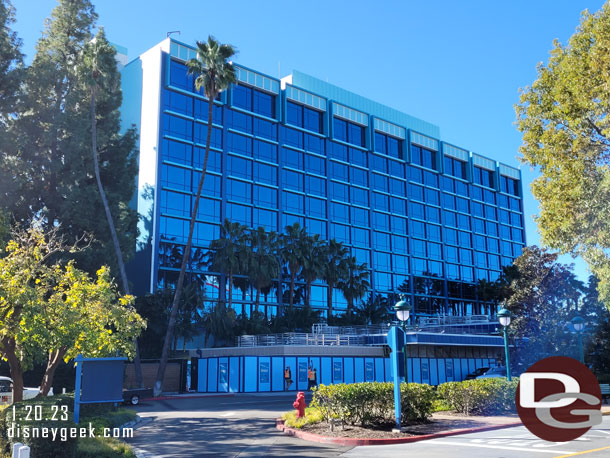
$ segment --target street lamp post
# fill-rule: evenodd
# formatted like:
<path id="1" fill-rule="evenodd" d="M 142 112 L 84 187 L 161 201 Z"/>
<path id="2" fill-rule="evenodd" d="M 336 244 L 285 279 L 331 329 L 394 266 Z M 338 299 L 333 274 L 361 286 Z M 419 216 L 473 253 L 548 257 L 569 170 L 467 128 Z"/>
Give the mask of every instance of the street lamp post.
<path id="1" fill-rule="evenodd" d="M 505 355 L 507 376 L 507 380 L 511 381 L 510 361 L 508 340 L 507 329 L 511 321 L 512 316 L 510 311 L 503 307 L 497 314 L 499 321 L 503 328 L 503 332 L 505 351 Z"/>
<path id="2" fill-rule="evenodd" d="M 394 309 L 396 313 L 397 319 L 400 321 L 402 330 L 403 330 L 405 337 L 405 344 L 403 348 L 404 358 L 404 365 L 405 383 L 408 383 L 407 357 L 406 334 L 406 325 L 410 315 L 411 306 L 408 304 L 403 296 L 399 302 L 395 304 Z"/>
<path id="3" fill-rule="evenodd" d="M 584 329 L 585 325 L 584 319 L 579 316 L 575 316 L 571 321 L 575 332 L 576 332 L 578 340 L 578 350 L 579 358 L 580 362 L 584 364 L 584 354 L 582 340 L 582 333 Z"/>

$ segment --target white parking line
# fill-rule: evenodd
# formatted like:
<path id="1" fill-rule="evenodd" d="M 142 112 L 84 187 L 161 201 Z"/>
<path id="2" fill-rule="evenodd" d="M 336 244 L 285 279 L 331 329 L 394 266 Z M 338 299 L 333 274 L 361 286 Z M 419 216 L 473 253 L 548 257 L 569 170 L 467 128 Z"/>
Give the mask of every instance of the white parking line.
<path id="1" fill-rule="evenodd" d="M 487 448 L 499 450 L 507 450 L 528 452 L 556 454 L 560 453 L 564 454 L 573 453 L 569 451 L 555 450 L 545 450 L 529 448 L 520 447 L 502 446 L 496 446 L 490 445 L 469 443 L 448 441 L 442 440 L 436 440 L 431 442 L 436 444 L 457 446 L 471 447 L 482 448 Z"/>

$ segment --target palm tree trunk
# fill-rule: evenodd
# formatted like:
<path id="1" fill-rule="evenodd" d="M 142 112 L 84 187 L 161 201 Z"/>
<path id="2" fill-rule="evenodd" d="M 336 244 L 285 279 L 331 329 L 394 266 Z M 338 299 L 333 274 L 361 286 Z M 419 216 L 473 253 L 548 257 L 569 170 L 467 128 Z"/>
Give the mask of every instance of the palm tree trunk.
<path id="1" fill-rule="evenodd" d="M 229 309 L 232 309 L 232 291 L 233 273 L 231 272 L 229 272 L 228 279 L 228 303 Z"/>
<path id="2" fill-rule="evenodd" d="M 109 227 L 114 247 L 121 279 L 124 295 L 130 295 L 129 286 L 122 254 L 113 219 L 101 180 L 99 165 L 99 160 L 97 150 L 96 115 L 96 85 L 94 84 L 91 90 L 91 104 L 90 108 L 91 124 L 92 149 L 95 177 Z M 140 361 L 139 346 L 137 338 L 134 341 L 136 352 L 134 360 L 134 366 L 137 386 L 141 388 L 143 379 Z"/>
<path id="3" fill-rule="evenodd" d="M 258 314 L 259 311 L 260 297 L 260 290 L 261 289 L 257 288 L 256 293 L 255 306 L 255 310 Z"/>
<path id="4" fill-rule="evenodd" d="M 308 281 L 307 280 L 306 285 L 305 302 L 305 306 L 309 307 L 310 305 L 311 290 L 312 282 Z"/>
<path id="5" fill-rule="evenodd" d="M 289 302 L 289 306 L 292 311 L 294 300 L 294 290 L 296 273 L 293 271 L 291 271 L 290 276 L 290 281 Z"/>
<path id="6" fill-rule="evenodd" d="M 353 298 L 349 297 L 351 298 L 347 298 L 347 314 L 350 315 L 353 313 Z"/>
<path id="7" fill-rule="evenodd" d="M 332 297 L 334 289 L 334 285 L 332 282 L 328 282 L 327 285 L 327 307 L 329 311 L 329 314 L 332 309 Z"/>
<path id="8" fill-rule="evenodd" d="M 209 154 L 212 130 L 213 104 L 216 94 L 213 93 L 208 95 L 209 108 L 208 109 L 208 124 L 205 153 L 202 173 L 199 181 L 197 193 L 192 212 L 189 229 L 189 233 L 186 247 L 184 252 L 171 310 L 165 337 L 153 392 L 154 396 L 158 396 L 162 391 L 162 382 L 164 377 L 169 355 L 170 344 L 176 323 L 176 319 L 183 287 L 184 280 L 188 261 L 190 254 L 196 218 L 200 201 L 202 189 L 206 173 Z"/>

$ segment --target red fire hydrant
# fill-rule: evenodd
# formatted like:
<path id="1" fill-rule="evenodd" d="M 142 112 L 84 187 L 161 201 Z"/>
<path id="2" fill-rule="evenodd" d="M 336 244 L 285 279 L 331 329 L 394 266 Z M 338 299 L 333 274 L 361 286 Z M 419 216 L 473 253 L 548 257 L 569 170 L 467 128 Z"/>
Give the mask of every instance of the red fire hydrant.
<path id="1" fill-rule="evenodd" d="M 297 397 L 294 403 L 293 402 L 293 406 L 297 411 L 297 418 L 301 418 L 305 416 L 305 412 L 306 404 L 305 399 L 304 392 L 298 392 Z"/>

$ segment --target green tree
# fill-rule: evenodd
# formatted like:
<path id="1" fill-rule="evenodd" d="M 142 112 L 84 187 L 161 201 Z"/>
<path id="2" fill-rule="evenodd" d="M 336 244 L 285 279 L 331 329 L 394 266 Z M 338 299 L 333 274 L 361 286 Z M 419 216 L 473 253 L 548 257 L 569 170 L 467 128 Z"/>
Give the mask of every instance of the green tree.
<path id="1" fill-rule="evenodd" d="M 16 118 L 10 127 L 10 134 L 16 139 L 15 152 L 12 162 L 14 185 L 3 204 L 17 221 L 27 222 L 35 215 L 49 228 L 59 225 L 62 233 L 72 241 L 87 232 L 93 241 L 88 249 L 67 256 L 76 259 L 79 267 L 94 275 L 99 266 L 99 259 L 105 259 L 119 278 L 119 272 L 112 240 L 107 221 L 99 216 L 105 212 L 94 174 L 93 157 L 90 153 L 92 142 L 91 115 L 91 72 L 85 63 L 90 62 L 85 52 L 90 45 L 97 16 L 90 0 L 61 0 L 53 11 L 37 44 L 35 57 L 25 76 L 22 95 L 16 108 Z M 99 66 L 96 103 L 96 147 L 100 162 L 100 174 L 123 254 L 132 253 L 137 231 L 137 212 L 128 206 L 135 190 L 137 162 L 134 152 L 136 136 L 134 128 L 121 133 L 119 109 L 121 105 L 120 75 L 108 52 L 97 62 Z"/>
<path id="2" fill-rule="evenodd" d="M 21 82 L 23 75 L 23 56 L 20 50 L 22 44 L 16 33 L 9 28 L 15 23 L 15 10 L 9 0 L 0 0 L 0 127 L 6 128 L 9 120 L 8 115 L 14 112 L 15 106 L 20 89 Z"/>
<path id="3" fill-rule="evenodd" d="M 234 283 L 234 275 L 242 275 L 245 269 L 247 249 L 246 240 L 247 226 L 237 223 L 233 223 L 226 219 L 220 229 L 220 238 L 212 241 L 210 245 L 210 249 L 206 254 L 208 260 L 207 264 L 210 270 L 215 272 L 219 272 L 228 276 L 228 307 L 232 309 L 232 299 L 233 295 L 232 290 Z M 221 282 L 220 295 L 221 302 L 226 300 L 225 293 L 224 282 Z M 244 313 L 243 306 L 242 304 L 242 313 Z"/>
<path id="4" fill-rule="evenodd" d="M 206 346 L 211 346 L 212 337 L 213 335 L 215 346 L 218 342 L 231 341 L 235 336 L 236 315 L 234 310 L 226 307 L 225 303 L 219 302 L 207 310 L 204 315 L 204 326 L 207 335 L 206 339 L 207 341 Z"/>
<path id="5" fill-rule="evenodd" d="M 293 308 L 295 292 L 295 281 L 302 271 L 304 254 L 303 251 L 305 241 L 308 236 L 306 231 L 297 223 L 293 223 L 295 224 L 285 227 L 285 234 L 280 235 L 280 251 L 282 260 L 286 263 L 290 277 L 289 296 L 289 308 Z"/>
<path id="6" fill-rule="evenodd" d="M 220 93 L 236 81 L 234 65 L 229 61 L 236 54 L 236 49 L 228 44 L 221 44 L 210 35 L 206 42 L 197 41 L 197 58 L 187 62 L 188 73 L 196 75 L 195 84 L 197 91 L 203 90 L 204 95 L 208 99 L 207 132 L 203 168 L 199 181 L 191 215 L 187 242 L 183 255 L 180 271 L 176 285 L 175 294 L 156 378 L 154 392 L 157 397 L 162 392 L 162 382 L 165 372 L 171 343 L 187 267 L 189 261 L 196 218 L 200 202 L 202 189 L 206 174 L 211 140 L 214 101 Z"/>
<path id="7" fill-rule="evenodd" d="M 524 161 L 540 170 L 540 176 L 532 182 L 532 192 L 539 202 L 540 213 L 537 220 L 543 243 L 562 252 L 582 256 L 599 279 L 600 298 L 610 307 L 610 190 L 610 161 L 607 153 L 610 142 L 610 56 L 608 52 L 610 46 L 610 3 L 606 3 L 599 12 L 592 14 L 588 12 L 583 13 L 579 27 L 566 46 L 555 41 L 549 62 L 538 66 L 538 77 L 532 85 L 523 89 L 516 109 L 519 129 L 524 137 L 520 151 Z"/>
<path id="8" fill-rule="evenodd" d="M 323 259 L 321 278 L 327 283 L 327 304 L 328 316 L 332 316 L 333 302 L 333 295 L 335 288 L 339 282 L 346 280 L 349 275 L 347 262 L 349 257 L 349 250 L 334 239 L 330 239 L 324 247 L 321 254 Z"/>
<path id="9" fill-rule="evenodd" d="M 346 268 L 346 274 L 340 281 L 338 286 L 347 302 L 347 314 L 352 315 L 354 307 L 354 302 L 363 298 L 370 289 L 370 284 L 369 277 L 370 275 L 368 267 L 366 263 L 359 264 L 354 256 L 347 257 Z"/>
<path id="10" fill-rule="evenodd" d="M 77 248 L 66 246 L 55 228 L 45 233 L 35 225 L 26 230 L 15 230 L 6 249 L 7 255 L 0 259 L 0 350 L 8 362 L 13 380 L 15 401 L 21 400 L 23 391 L 23 372 L 35 363 L 47 359 L 47 367 L 41 383 L 41 393 L 45 396 L 52 385 L 54 372 L 61 360 L 68 361 L 80 353 L 86 356 L 106 356 L 118 353 L 131 357 L 134 352 L 133 341 L 145 325 L 131 305 L 133 297 L 119 295 L 106 267 L 99 269 L 94 280 L 88 274 L 76 268 L 72 260 L 64 266 L 62 262 L 48 263 L 59 253 Z"/>
<path id="11" fill-rule="evenodd" d="M 522 255 L 514 261 L 514 269 L 506 270 L 498 286 L 507 292 L 503 305 L 514 314 L 509 329 L 512 336 L 517 339 L 517 349 L 515 361 L 528 365 L 544 356 L 567 354 L 573 354 L 569 347 L 574 345 L 574 339 L 567 333 L 566 322 L 578 313 L 583 287 L 572 272 L 570 267 L 557 262 L 557 254 L 535 246 L 525 247 Z"/>
<path id="12" fill-rule="evenodd" d="M 253 287 L 256 289 L 255 306 L 255 311 L 259 313 L 260 297 L 262 291 L 269 288 L 273 285 L 273 281 L 279 276 L 278 236 L 274 231 L 266 232 L 262 226 L 257 229 L 249 231 L 248 242 L 249 252 L 247 256 L 247 274 Z M 264 314 L 267 319 L 267 305 L 265 305 L 265 310 Z"/>
<path id="13" fill-rule="evenodd" d="M 118 72 L 115 57 L 117 53 L 107 40 L 103 29 L 100 29 L 95 38 L 84 46 L 77 65 L 77 72 L 81 81 L 90 91 L 90 129 L 92 159 L 95 178 L 110 233 L 122 286 L 124 294 L 129 295 L 130 291 L 122 252 L 111 210 L 101 178 L 97 142 L 97 116 L 96 103 L 99 92 L 102 96 L 102 100 L 114 98 L 118 88 L 120 76 Z M 136 350 L 136 356 L 134 362 L 137 386 L 142 387 L 142 373 L 139 354 L 138 342 L 135 342 Z"/>
<path id="14" fill-rule="evenodd" d="M 0 208 L 5 206 L 8 199 L 15 200 L 20 196 L 18 182 L 25 181 L 21 178 L 22 172 L 18 166 L 18 157 L 15 152 L 14 138 L 11 133 L 12 118 L 15 112 L 17 99 L 24 74 L 21 47 L 21 41 L 11 27 L 15 21 L 15 11 L 11 4 L 8 0 L 0 0 L 0 174 L 3 178 L 0 182 L 0 198 L 2 202 Z"/>
<path id="15" fill-rule="evenodd" d="M 305 283 L 305 297 L 304 304 L 307 308 L 311 306 L 311 293 L 312 285 L 316 280 L 321 279 L 324 272 L 324 254 L 327 246 L 326 242 L 321 240 L 319 234 L 309 235 L 305 238 L 303 245 L 303 255 L 302 262 L 303 264 L 301 274 Z M 328 310 L 329 316 L 333 310 Z"/>

